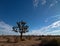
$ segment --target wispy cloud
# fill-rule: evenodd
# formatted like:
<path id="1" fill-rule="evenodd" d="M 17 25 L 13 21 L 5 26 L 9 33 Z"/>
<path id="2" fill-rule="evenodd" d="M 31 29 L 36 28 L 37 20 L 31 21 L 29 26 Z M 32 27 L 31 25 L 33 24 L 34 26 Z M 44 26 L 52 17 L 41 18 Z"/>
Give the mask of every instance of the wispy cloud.
<path id="1" fill-rule="evenodd" d="M 46 34 L 51 35 L 49 34 L 53 35 L 60 35 L 59 33 L 60 31 L 60 29 L 57 28 L 60 28 L 60 21 L 57 21 L 48 26 L 44 27 L 41 28 L 36 30 L 31 30 L 33 31 L 26 34 L 33 35 L 48 35 Z M 55 31 L 55 29 L 56 29 L 56 30 Z"/>
<path id="2" fill-rule="evenodd" d="M 37 8 L 39 4 L 39 0 L 33 0 L 33 5 L 35 9 L 36 6 Z"/>
<path id="3" fill-rule="evenodd" d="M 58 22 L 55 22 L 51 25 L 49 26 L 52 28 L 60 27 L 60 21 L 56 21 Z"/>
<path id="4" fill-rule="evenodd" d="M 49 7 L 50 8 L 54 6 L 58 3 L 58 0 L 52 0 L 52 2 Z"/>
<path id="5" fill-rule="evenodd" d="M 49 25 L 36 30 L 33 30 L 25 34 L 25 35 L 29 34 L 27 35 L 48 35 L 46 34 L 51 35 L 49 34 L 54 35 L 60 35 L 59 31 L 60 33 L 60 20 L 58 21 L 57 21 Z M 8 24 L 4 23 L 6 22 L 0 21 L 0 35 L 17 35 L 19 34 L 12 31 L 12 26 Z"/>
<path id="6" fill-rule="evenodd" d="M 46 0 L 42 0 L 42 5 L 46 4 Z"/>
<path id="7" fill-rule="evenodd" d="M 51 32 L 47 32 L 46 34 L 53 35 L 60 35 L 60 30 L 55 30 Z"/>
<path id="8" fill-rule="evenodd" d="M 52 21 L 56 21 L 60 20 L 60 15 L 53 15 L 55 16 L 51 16 L 45 19 L 44 22 L 48 23 L 48 22 Z"/>
<path id="9" fill-rule="evenodd" d="M 39 4 L 45 5 L 46 4 L 47 5 L 49 3 L 47 0 L 33 0 L 33 5 L 35 9 L 36 7 L 39 7 Z M 51 0 L 49 0 L 51 2 L 48 7 L 50 8 L 56 5 L 56 4 L 59 3 L 60 0 L 53 0 L 51 1 Z M 46 3 L 47 3 L 47 4 Z"/>
<path id="10" fill-rule="evenodd" d="M 8 24 L 4 23 L 6 22 L 0 21 L 0 35 L 13 35 L 18 34 L 12 31 L 12 26 Z"/>

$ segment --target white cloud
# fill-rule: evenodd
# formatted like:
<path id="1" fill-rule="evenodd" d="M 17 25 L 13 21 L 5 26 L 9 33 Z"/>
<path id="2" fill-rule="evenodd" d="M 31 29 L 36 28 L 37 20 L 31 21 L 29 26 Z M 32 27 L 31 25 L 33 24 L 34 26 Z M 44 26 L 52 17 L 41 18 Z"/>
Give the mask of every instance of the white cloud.
<path id="1" fill-rule="evenodd" d="M 40 0 L 33 0 L 33 5 L 34 7 L 38 7 L 39 1 Z"/>
<path id="2" fill-rule="evenodd" d="M 46 4 L 46 0 L 42 0 L 42 5 Z"/>
<path id="3" fill-rule="evenodd" d="M 58 22 L 54 22 L 51 26 L 50 24 L 51 28 L 53 28 L 60 27 L 60 21 L 56 21 Z"/>
<path id="4" fill-rule="evenodd" d="M 50 8 L 54 6 L 58 3 L 58 0 L 52 0 L 52 2 L 49 7 Z"/>
<path id="5" fill-rule="evenodd" d="M 39 29 L 30 31 L 30 32 L 25 33 L 25 35 L 29 34 L 30 35 L 44 35 L 42 34 L 46 35 L 48 34 L 48 35 L 52 34 L 50 35 L 60 35 L 60 29 L 57 28 L 60 28 L 60 20 L 55 22 L 54 22 L 48 26 L 43 27 Z M 19 34 L 12 31 L 12 26 L 8 24 L 4 23 L 6 22 L 0 21 L 0 35 L 17 35 Z M 55 29 L 56 29 L 56 30 L 55 31 Z"/>
<path id="6" fill-rule="evenodd" d="M 47 32 L 46 34 L 53 35 L 60 35 L 60 30 L 55 30 L 51 32 Z"/>
<path id="7" fill-rule="evenodd" d="M 26 34 L 35 35 L 44 35 L 42 34 L 47 35 L 48 33 L 48 35 L 52 34 L 50 35 L 60 35 L 59 31 L 60 33 L 60 29 L 57 28 L 60 28 L 60 21 L 57 21 L 48 26 L 44 27 L 43 27 L 37 30 L 31 30 L 33 31 Z M 54 29 L 56 28 L 57 30 Z M 54 30 L 52 30 L 53 28 Z"/>
<path id="8" fill-rule="evenodd" d="M 59 3 L 60 0 L 49 0 L 49 2 L 47 0 L 33 0 L 33 5 L 35 9 L 36 7 L 39 7 L 39 4 L 45 5 L 46 4 L 46 5 L 50 2 L 52 2 L 49 4 L 49 6 L 48 6 L 50 8 L 56 5 L 56 4 Z M 46 3 L 48 3 L 46 4 Z"/>
<path id="9" fill-rule="evenodd" d="M 52 3 L 51 3 L 49 7 L 50 8 L 54 6 L 56 4 Z"/>
<path id="10" fill-rule="evenodd" d="M 51 21 L 51 22 L 60 20 L 60 15 L 56 15 L 52 16 L 48 18 L 45 19 L 44 22 L 47 23 Z"/>
<path id="11" fill-rule="evenodd" d="M 18 34 L 12 31 L 12 26 L 8 24 L 4 23 L 6 22 L 0 21 L 0 35 L 13 35 Z"/>

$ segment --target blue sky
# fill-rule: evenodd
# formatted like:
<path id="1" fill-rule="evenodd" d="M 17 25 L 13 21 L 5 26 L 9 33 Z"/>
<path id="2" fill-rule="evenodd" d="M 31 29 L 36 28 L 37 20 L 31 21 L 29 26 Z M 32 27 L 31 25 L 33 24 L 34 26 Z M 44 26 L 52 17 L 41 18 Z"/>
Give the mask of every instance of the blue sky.
<path id="1" fill-rule="evenodd" d="M 17 21 L 21 21 L 22 20 L 26 21 L 29 26 L 29 32 L 25 34 L 41 35 L 43 34 L 46 35 L 48 34 L 49 36 L 50 34 L 55 35 L 60 35 L 59 32 L 60 34 L 60 28 L 59 30 L 60 26 L 60 0 L 0 0 L 0 32 L 1 36 L 3 33 L 3 35 L 8 34 L 17 34 L 17 33 L 10 31 L 12 30 L 12 26 L 15 26 Z"/>

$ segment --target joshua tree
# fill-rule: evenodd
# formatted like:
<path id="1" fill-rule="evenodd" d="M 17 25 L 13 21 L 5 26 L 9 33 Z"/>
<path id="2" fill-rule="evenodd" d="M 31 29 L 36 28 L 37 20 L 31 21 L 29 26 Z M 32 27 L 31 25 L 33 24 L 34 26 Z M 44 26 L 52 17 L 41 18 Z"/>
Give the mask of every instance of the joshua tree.
<path id="1" fill-rule="evenodd" d="M 13 30 L 13 31 L 18 32 L 21 34 L 20 37 L 21 41 L 22 39 L 22 34 L 28 32 L 28 25 L 27 27 L 26 22 L 22 21 L 21 22 L 17 22 L 17 26 L 15 27 L 14 25 Z"/>

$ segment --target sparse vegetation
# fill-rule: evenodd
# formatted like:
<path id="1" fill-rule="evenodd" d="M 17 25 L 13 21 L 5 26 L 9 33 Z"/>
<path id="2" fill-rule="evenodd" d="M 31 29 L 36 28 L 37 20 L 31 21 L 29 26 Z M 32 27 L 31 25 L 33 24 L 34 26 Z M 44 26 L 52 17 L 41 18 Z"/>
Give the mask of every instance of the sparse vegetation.
<path id="1" fill-rule="evenodd" d="M 5 36 L 2 36 L 3 39 L 6 39 L 4 42 L 1 43 L 0 41 L 0 46 L 55 46 L 56 45 L 56 46 L 60 46 L 60 37 L 58 36 L 59 37 L 51 36 L 49 37 L 49 36 L 46 37 L 46 36 L 42 37 L 42 36 L 40 37 L 40 36 L 23 36 L 24 39 L 22 39 L 23 41 L 19 41 L 19 36 L 6 36 L 6 37 Z M 9 42 L 8 43 L 6 38 L 8 38 L 9 39 Z M 5 37 L 5 38 L 3 38 L 3 37 Z M 1 40 L 1 38 L 0 39 Z M 16 40 L 14 41 L 14 40 Z M 26 37 L 27 37 L 27 38 Z M 12 39 L 12 40 L 11 39 Z M 14 39 L 14 40 L 13 39 Z M 17 40 L 17 41 L 16 41 Z M 2 44 L 3 43 L 3 44 Z"/>

